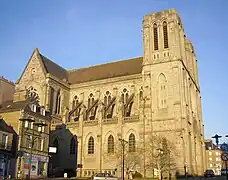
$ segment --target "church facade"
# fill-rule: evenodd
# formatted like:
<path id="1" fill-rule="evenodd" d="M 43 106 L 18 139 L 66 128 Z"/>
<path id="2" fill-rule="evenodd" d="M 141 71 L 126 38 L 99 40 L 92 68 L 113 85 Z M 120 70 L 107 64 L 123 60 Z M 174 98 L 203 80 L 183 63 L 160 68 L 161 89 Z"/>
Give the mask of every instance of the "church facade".
<path id="1" fill-rule="evenodd" d="M 40 104 L 52 113 L 52 128 L 56 130 L 51 136 L 53 146 L 57 146 L 57 153 L 54 157 L 59 158 L 60 167 L 77 169 L 77 175 L 84 176 L 89 176 L 96 172 L 105 171 L 120 174 L 121 157 L 112 156 L 116 145 L 120 138 L 128 141 L 129 154 L 137 151 L 139 146 L 145 146 L 149 136 L 154 135 L 164 136 L 175 145 L 175 151 L 179 154 L 176 158 L 176 169 L 183 174 L 186 170 L 190 175 L 203 174 L 205 167 L 204 133 L 202 117 L 200 92 L 197 68 L 197 61 L 192 43 L 185 36 L 180 17 L 174 9 L 170 9 L 143 16 L 143 36 L 143 56 L 74 70 L 66 70 L 44 56 L 36 48 L 33 53 L 21 76 L 16 83 L 16 91 L 14 95 L 14 101 L 20 101 L 26 98 L 26 90 L 35 90 L 39 98 Z M 149 176 L 150 172 L 146 170 L 146 156 L 141 158 L 141 163 L 133 167 L 132 171 L 138 171 L 144 176 Z M 61 123 L 65 128 L 57 128 Z M 66 136 L 62 131 L 67 131 Z"/>

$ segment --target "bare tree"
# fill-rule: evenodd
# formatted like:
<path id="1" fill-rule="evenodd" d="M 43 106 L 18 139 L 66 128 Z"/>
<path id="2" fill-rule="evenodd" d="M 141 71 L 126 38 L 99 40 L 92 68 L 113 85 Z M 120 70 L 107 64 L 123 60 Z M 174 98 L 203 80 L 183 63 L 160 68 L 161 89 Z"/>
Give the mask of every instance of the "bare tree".
<path id="1" fill-rule="evenodd" d="M 162 179 L 162 174 L 166 173 L 169 174 L 169 178 L 171 174 L 170 173 L 177 168 L 176 167 L 175 159 L 177 155 L 177 151 L 176 151 L 175 147 L 172 142 L 171 142 L 165 137 L 158 135 L 152 135 L 147 138 L 146 149 L 145 148 L 146 156 L 146 164 L 147 168 L 153 169 L 151 170 L 157 169 L 159 173 L 159 179 Z"/>
<path id="2" fill-rule="evenodd" d="M 115 143 L 114 150 L 113 152 L 105 152 L 104 155 L 104 160 L 107 162 L 111 161 L 114 159 L 116 159 L 116 168 L 118 168 L 122 170 L 123 160 L 123 153 L 124 155 L 124 168 L 126 172 L 132 171 L 136 170 L 137 166 L 140 166 L 142 160 L 143 150 L 141 147 L 137 146 L 135 146 L 135 148 L 133 152 L 129 152 L 129 145 L 130 144 L 126 143 L 124 149 L 124 154 L 123 151 L 123 146 L 120 141 L 119 141 Z"/>

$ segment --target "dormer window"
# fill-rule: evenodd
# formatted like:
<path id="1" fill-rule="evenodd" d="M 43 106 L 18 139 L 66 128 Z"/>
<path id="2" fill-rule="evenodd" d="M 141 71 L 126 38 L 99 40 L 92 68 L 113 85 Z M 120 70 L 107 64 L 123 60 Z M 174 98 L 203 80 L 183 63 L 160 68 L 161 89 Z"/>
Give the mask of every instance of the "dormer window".
<path id="1" fill-rule="evenodd" d="M 41 108 L 40 111 L 41 115 L 45 116 L 45 112 L 46 113 L 44 108 Z"/>
<path id="2" fill-rule="evenodd" d="M 29 122 L 27 121 L 25 121 L 25 126 L 24 124 L 25 128 L 28 128 L 29 124 Z"/>
<path id="3" fill-rule="evenodd" d="M 34 112 L 36 112 L 36 105 L 34 104 L 31 105 L 31 110 Z"/>

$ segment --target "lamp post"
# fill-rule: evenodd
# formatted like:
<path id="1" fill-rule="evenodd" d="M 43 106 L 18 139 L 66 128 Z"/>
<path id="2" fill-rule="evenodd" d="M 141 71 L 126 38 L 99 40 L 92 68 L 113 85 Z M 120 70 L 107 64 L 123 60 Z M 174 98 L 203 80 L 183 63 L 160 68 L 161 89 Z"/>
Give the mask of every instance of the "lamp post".
<path id="1" fill-rule="evenodd" d="M 164 152 L 163 149 L 159 148 L 160 149 L 156 149 L 158 150 L 158 155 L 160 163 L 159 161 L 160 166 L 159 164 L 160 168 L 159 167 L 160 170 L 160 174 L 159 172 L 160 176 L 160 180 L 162 180 L 163 176 L 162 178 L 162 157 L 161 157 Z"/>
<path id="2" fill-rule="evenodd" d="M 124 180 L 124 159 L 125 145 L 129 142 L 123 139 L 120 139 L 119 137 L 120 144 L 121 142 L 122 150 L 122 180 Z"/>
<path id="3" fill-rule="evenodd" d="M 30 148 L 29 163 L 28 179 L 30 179 L 31 169 L 32 153 L 33 148 L 35 140 L 40 137 L 42 131 L 42 127 L 47 126 L 47 124 L 35 122 L 35 120 L 33 119 L 28 118 L 24 118 L 22 119 L 18 119 L 23 122 L 29 122 L 34 124 L 32 125 L 38 127 L 38 132 L 39 132 L 38 136 L 34 137 L 35 133 L 35 131 L 33 127 L 32 129 L 31 144 Z M 28 131 L 29 127 L 30 126 L 25 127 L 27 128 L 25 132 L 26 133 Z M 23 131 L 22 133 L 24 133 Z"/>

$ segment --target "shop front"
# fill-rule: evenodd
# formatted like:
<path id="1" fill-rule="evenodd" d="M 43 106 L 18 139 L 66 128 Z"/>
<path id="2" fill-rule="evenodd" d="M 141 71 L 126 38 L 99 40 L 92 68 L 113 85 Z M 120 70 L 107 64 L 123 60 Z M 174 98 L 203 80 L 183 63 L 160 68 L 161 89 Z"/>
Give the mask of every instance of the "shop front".
<path id="1" fill-rule="evenodd" d="M 49 157 L 47 156 L 33 154 L 32 156 L 31 163 L 30 176 L 33 177 L 46 177 L 47 175 L 48 165 Z M 24 158 L 24 175 L 28 175 L 29 171 L 29 154 L 27 153 L 25 153 Z"/>

